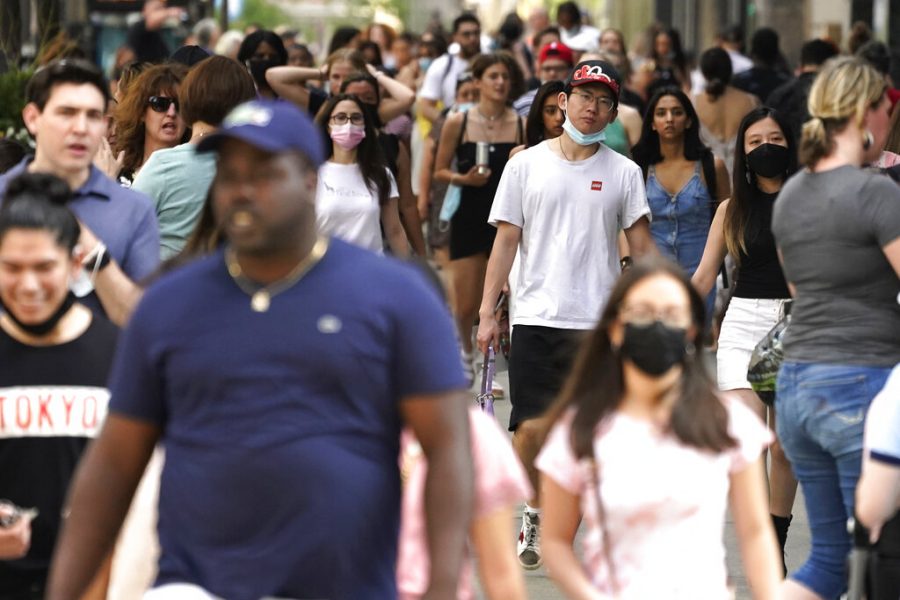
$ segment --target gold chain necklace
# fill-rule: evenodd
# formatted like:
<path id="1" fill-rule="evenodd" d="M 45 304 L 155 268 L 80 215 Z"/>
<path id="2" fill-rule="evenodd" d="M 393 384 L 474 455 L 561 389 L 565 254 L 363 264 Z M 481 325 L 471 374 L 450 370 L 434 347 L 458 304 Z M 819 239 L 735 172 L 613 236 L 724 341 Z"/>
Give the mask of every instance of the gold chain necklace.
<path id="1" fill-rule="evenodd" d="M 319 262 L 326 252 L 328 245 L 328 237 L 319 237 L 308 255 L 304 258 L 284 277 L 265 286 L 261 286 L 245 276 L 232 248 L 228 248 L 225 253 L 226 266 L 231 277 L 240 289 L 251 297 L 251 307 L 253 311 L 262 313 L 269 309 L 272 297 L 285 291 L 297 283 L 313 266 Z"/>

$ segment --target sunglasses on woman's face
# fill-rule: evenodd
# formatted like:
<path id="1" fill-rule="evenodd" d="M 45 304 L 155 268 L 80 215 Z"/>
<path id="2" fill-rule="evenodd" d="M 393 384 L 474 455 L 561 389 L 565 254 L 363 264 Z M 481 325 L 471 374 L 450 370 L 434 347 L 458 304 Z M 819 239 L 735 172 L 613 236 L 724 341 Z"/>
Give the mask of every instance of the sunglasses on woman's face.
<path id="1" fill-rule="evenodd" d="M 179 104 L 177 99 L 163 96 L 151 96 L 148 101 L 148 103 L 152 110 L 159 113 L 163 113 L 167 112 L 170 106 L 174 103 L 176 112 L 179 110 Z"/>

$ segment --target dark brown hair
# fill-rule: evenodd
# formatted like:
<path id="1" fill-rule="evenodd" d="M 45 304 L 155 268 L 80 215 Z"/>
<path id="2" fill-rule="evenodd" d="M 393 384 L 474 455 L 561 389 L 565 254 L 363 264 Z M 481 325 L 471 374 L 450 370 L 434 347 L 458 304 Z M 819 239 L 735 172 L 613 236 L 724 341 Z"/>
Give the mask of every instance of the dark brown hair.
<path id="1" fill-rule="evenodd" d="M 224 56 L 212 56 L 193 67 L 181 84 L 178 95 L 181 106 L 180 110 L 183 119 L 188 126 L 199 121 L 216 126 L 220 125 L 228 113 L 239 104 L 256 98 L 256 90 L 253 78 L 245 68 L 237 62 Z"/>
<path id="2" fill-rule="evenodd" d="M 91 84 L 103 95 L 105 111 L 110 98 L 108 85 L 101 71 L 92 63 L 83 59 L 75 58 L 71 59 L 62 59 L 53 61 L 37 69 L 26 86 L 26 101 L 34 104 L 43 111 L 51 95 L 53 87 L 60 84 Z"/>
<path id="3" fill-rule="evenodd" d="M 478 55 L 471 61 L 471 74 L 480 81 L 487 69 L 496 64 L 502 64 L 506 66 L 510 79 L 510 85 L 507 103 L 510 104 L 525 92 L 524 76 L 521 69 L 513 55 L 506 51 L 497 51 Z"/>
<path id="4" fill-rule="evenodd" d="M 758 107 L 747 114 L 740 124 L 736 138 L 733 173 L 732 196 L 726 209 L 723 230 L 727 250 L 739 266 L 741 253 L 746 253 L 746 241 L 748 234 L 752 237 L 758 235 L 759 231 L 749 231 L 751 220 L 751 209 L 760 192 L 757 186 L 756 175 L 750 171 L 744 148 L 746 132 L 752 125 L 767 118 L 772 118 L 781 130 L 788 149 L 788 160 L 782 177 L 784 182 L 798 170 L 798 149 L 791 128 L 784 118 L 772 108 Z"/>
<path id="5" fill-rule="evenodd" d="M 582 344 L 559 398 L 551 409 L 548 422 L 551 426 L 572 406 L 575 410 L 571 436 L 572 448 L 578 458 L 593 457 L 593 442 L 597 426 L 615 412 L 626 392 L 621 357 L 610 341 L 609 330 L 617 318 L 624 299 L 636 284 L 650 276 L 663 275 L 678 281 L 689 296 L 695 336 L 687 341 L 689 352 L 684 362 L 678 397 L 673 407 L 668 428 L 684 444 L 698 448 L 718 452 L 735 446 L 736 442 L 728 433 L 728 415 L 704 366 L 702 342 L 704 338 L 705 310 L 704 301 L 694 289 L 684 271 L 671 260 L 659 256 L 636 261 L 633 267 L 623 273 L 614 287 L 597 326 Z"/>
<path id="6" fill-rule="evenodd" d="M 130 83 L 115 110 L 116 131 L 117 135 L 115 152 L 125 151 L 122 169 L 124 173 L 133 173 L 144 161 L 145 124 L 144 119 L 150 97 L 163 93 L 176 99 L 178 93 L 178 88 L 188 71 L 187 66 L 177 63 L 167 63 L 149 67 L 140 73 L 134 81 Z"/>

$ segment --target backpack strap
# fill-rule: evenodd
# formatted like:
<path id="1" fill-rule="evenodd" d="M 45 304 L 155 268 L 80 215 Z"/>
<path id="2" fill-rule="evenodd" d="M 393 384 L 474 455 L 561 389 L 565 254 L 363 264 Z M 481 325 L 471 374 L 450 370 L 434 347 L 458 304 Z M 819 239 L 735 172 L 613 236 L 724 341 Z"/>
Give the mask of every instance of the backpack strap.
<path id="1" fill-rule="evenodd" d="M 715 157 L 711 150 L 707 150 L 701 158 L 701 162 L 704 178 L 706 182 L 707 190 L 711 198 L 710 207 L 710 223 L 712 223 L 719 205 L 719 201 L 716 197 L 717 184 L 717 180 L 715 164 Z M 729 288 L 730 286 L 726 265 L 724 261 L 720 267 L 720 273 L 722 276 L 724 288 Z"/>
<path id="2" fill-rule="evenodd" d="M 443 89 L 444 82 L 452 69 L 454 61 L 454 56 L 448 52 L 446 55 L 448 57 L 447 64 L 442 75 L 441 80 L 441 89 Z"/>

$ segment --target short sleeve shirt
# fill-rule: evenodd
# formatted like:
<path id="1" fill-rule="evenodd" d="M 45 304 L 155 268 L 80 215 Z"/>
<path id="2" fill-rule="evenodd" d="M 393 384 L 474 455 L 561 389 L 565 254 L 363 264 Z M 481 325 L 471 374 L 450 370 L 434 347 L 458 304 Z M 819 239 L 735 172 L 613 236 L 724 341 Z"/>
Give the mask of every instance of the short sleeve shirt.
<path id="1" fill-rule="evenodd" d="M 426 73 L 423 83 L 419 92 L 419 97 L 430 100 L 441 101 L 444 107 L 449 107 L 455 102 L 457 77 L 468 69 L 468 62 L 460 57 L 449 54 L 445 54 L 433 61 Z"/>
<path id="2" fill-rule="evenodd" d="M 317 224 L 321 233 L 334 236 L 348 242 L 381 254 L 384 249 L 381 226 L 381 208 L 378 193 L 367 185 L 358 164 L 339 164 L 328 160 L 319 167 L 316 200 L 316 210 Z M 390 186 L 388 198 L 397 198 L 399 194 L 393 174 L 386 168 Z"/>
<path id="3" fill-rule="evenodd" d="M 99 430 L 106 416 L 109 396 L 106 383 L 115 348 L 118 329 L 105 319 L 95 316 L 86 331 L 77 338 L 66 343 L 40 347 L 23 344 L 0 329 L 0 496 L 20 506 L 38 508 L 39 514 L 32 524 L 31 546 L 25 558 L 11 561 L 0 560 L 0 596 L 27 597 L 25 586 L 32 581 L 42 581 L 46 576 L 61 521 L 61 511 L 70 482 L 84 450 Z"/>
<path id="4" fill-rule="evenodd" d="M 401 400 L 410 397 L 466 388 L 449 311 L 413 268 L 333 239 L 325 256 L 295 285 L 273 297 L 268 312 L 252 311 L 249 296 L 230 278 L 221 252 L 162 278 L 147 291 L 124 333 L 110 380 L 110 412 L 161 426 L 166 459 L 161 479 L 158 527 L 161 551 L 157 584 L 194 583 L 215 595 L 236 600 L 255 600 L 264 596 L 300 598 L 393 598 L 400 496 L 398 465 Z"/>
<path id="5" fill-rule="evenodd" d="M 68 206 L 72 211 L 107 247 L 109 253 L 126 275 L 137 284 L 154 272 L 158 266 L 160 245 L 158 224 L 152 203 L 145 194 L 121 186 L 107 177 L 95 167 L 91 166 L 89 178 L 74 194 Z M 9 181 L 25 171 L 31 158 L 27 158 L 0 177 L 0 199 L 4 194 Z M 107 316 L 94 292 L 80 300 L 100 316 Z"/>
<path id="6" fill-rule="evenodd" d="M 791 361 L 892 367 L 900 361 L 900 280 L 884 253 L 883 247 L 900 238 L 900 187 L 885 175 L 866 172 L 850 165 L 818 173 L 803 170 L 788 180 L 778 196 L 773 210 L 772 230 L 783 259 L 785 280 L 794 284 L 796 291 L 791 324 L 784 339 L 785 359 Z"/>
<path id="7" fill-rule="evenodd" d="M 134 180 L 132 188 L 149 196 L 154 204 L 160 231 L 161 242 L 160 257 L 164 260 L 177 255 L 182 249 L 193 232 L 200 217 L 211 184 L 216 172 L 215 157 L 212 153 L 200 154 L 196 153 L 194 144 L 182 144 L 173 148 L 161 149 L 153 152 Z"/>
<path id="8" fill-rule="evenodd" d="M 531 497 L 532 491 L 525 471 L 513 449 L 508 436 L 500 428 L 497 421 L 476 407 L 472 407 L 469 412 L 470 438 L 474 473 L 475 495 L 474 519 L 481 519 L 505 508 L 511 509 L 520 502 Z M 427 473 L 427 463 L 422 456 L 421 449 L 410 431 L 404 430 L 401 448 L 401 471 L 408 474 L 404 483 L 399 556 L 397 567 L 398 588 L 402 598 L 419 598 L 428 590 L 429 562 L 424 492 Z M 459 578 L 456 600 L 468 600 L 475 597 L 472 589 L 473 573 L 471 561 L 466 560 Z"/>
<path id="9" fill-rule="evenodd" d="M 537 468 L 569 493 L 579 496 L 587 531 L 582 545 L 586 572 L 599 591 L 610 595 L 612 588 L 609 568 L 604 555 L 596 501 L 595 482 L 599 481 L 599 491 L 605 513 L 607 532 L 621 598 L 728 599 L 723 530 L 731 475 L 754 463 L 772 439 L 772 434 L 758 418 L 736 398 L 725 397 L 723 401 L 728 412 L 728 431 L 738 445 L 719 454 L 689 446 L 652 423 L 617 412 L 598 428 L 593 445 L 598 467 L 575 456 L 570 437 L 574 408 L 554 425 L 536 461 Z"/>
<path id="10" fill-rule="evenodd" d="M 591 329 L 598 322 L 601 309 L 620 273 L 617 240 L 619 228 L 627 229 L 642 217 L 651 217 L 640 167 L 603 144 L 593 156 L 578 162 L 569 162 L 556 155 L 546 141 L 513 156 L 506 165 L 495 196 L 489 218 L 491 225 L 506 222 L 523 229 L 518 254 L 520 265 L 516 287 L 514 323 L 568 329 Z"/>

